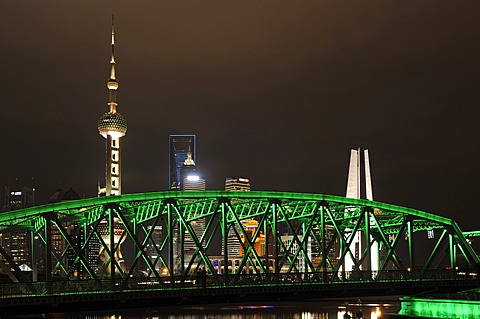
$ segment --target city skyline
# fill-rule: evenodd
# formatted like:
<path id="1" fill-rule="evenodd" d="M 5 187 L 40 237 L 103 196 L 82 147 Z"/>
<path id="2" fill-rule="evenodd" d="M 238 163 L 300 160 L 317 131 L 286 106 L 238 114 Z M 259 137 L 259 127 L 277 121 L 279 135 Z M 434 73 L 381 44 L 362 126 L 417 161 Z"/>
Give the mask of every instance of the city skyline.
<path id="1" fill-rule="evenodd" d="M 455 219 L 466 230 L 480 228 L 480 217 L 475 216 L 480 174 L 476 160 L 479 156 L 478 101 L 480 44 L 476 43 L 480 23 L 474 14 L 480 5 L 441 1 L 405 4 L 368 2 L 329 4 L 307 1 L 301 6 L 293 2 L 244 2 L 234 5 L 211 0 L 207 5 L 168 2 L 147 7 L 119 0 L 115 5 L 116 33 L 121 62 L 118 66 L 121 110 L 129 122 L 129 134 L 122 140 L 123 194 L 168 190 L 168 134 L 194 133 L 198 136 L 197 159 L 210 189 L 223 189 L 226 176 L 249 176 L 254 190 L 271 190 L 344 195 L 349 149 L 359 147 L 369 147 L 376 200 L 423 210 Z M 71 188 L 90 197 L 96 196 L 98 180 L 103 180 L 104 145 L 94 126 L 107 101 L 105 87 L 109 67 L 104 61 L 110 50 L 108 43 L 111 5 L 94 3 L 62 4 L 47 1 L 40 4 L 31 1 L 27 11 L 24 3 L 7 3 L 0 14 L 4 69 L 1 77 L 2 109 L 0 124 L 3 146 L 1 186 L 15 187 L 17 177 L 21 186 L 33 184 L 37 189 L 36 202 L 43 202 L 58 187 Z"/>

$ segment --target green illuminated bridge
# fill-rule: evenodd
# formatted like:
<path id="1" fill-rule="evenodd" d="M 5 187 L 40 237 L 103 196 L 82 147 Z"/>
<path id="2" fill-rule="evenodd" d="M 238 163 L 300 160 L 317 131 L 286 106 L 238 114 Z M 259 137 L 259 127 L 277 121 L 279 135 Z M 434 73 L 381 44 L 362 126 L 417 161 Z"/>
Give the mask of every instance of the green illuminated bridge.
<path id="1" fill-rule="evenodd" d="M 198 192 L 159 192 L 83 199 L 40 206 L 0 214 L 1 245 L 0 250 L 0 310 L 18 306 L 31 306 L 48 311 L 56 307 L 60 309 L 98 305 L 121 306 L 149 304 L 173 304 L 189 302 L 214 302 L 256 299 L 310 298 L 419 293 L 423 292 L 458 291 L 477 287 L 477 269 L 480 259 L 454 220 L 413 209 L 373 201 L 359 200 L 329 195 L 274 192 L 244 192 L 202 191 Z M 23 238 L 26 248 L 20 254 L 10 243 L 15 238 Z M 354 237 L 361 238 L 361 244 L 354 245 Z"/>

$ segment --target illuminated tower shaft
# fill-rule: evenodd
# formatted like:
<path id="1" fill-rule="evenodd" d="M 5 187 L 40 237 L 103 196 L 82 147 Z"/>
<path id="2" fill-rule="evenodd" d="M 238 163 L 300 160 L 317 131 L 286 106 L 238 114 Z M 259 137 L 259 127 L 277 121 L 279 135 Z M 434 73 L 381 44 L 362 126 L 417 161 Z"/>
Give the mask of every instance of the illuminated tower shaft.
<path id="1" fill-rule="evenodd" d="M 115 40 L 113 17 L 112 19 L 111 46 L 111 57 L 110 64 L 111 66 L 110 77 L 107 83 L 107 86 L 109 90 L 109 111 L 101 116 L 98 123 L 98 128 L 99 132 L 106 140 L 106 166 L 105 177 L 106 175 L 105 188 L 101 192 L 108 196 L 111 195 L 121 195 L 121 159 L 120 138 L 126 134 L 127 128 L 127 123 L 121 114 L 117 112 L 117 101 L 116 94 L 118 87 L 115 71 L 115 58 L 114 54 Z"/>
<path id="2" fill-rule="evenodd" d="M 103 193 L 107 196 L 121 194 L 121 159 L 120 138 L 126 134 L 127 128 L 127 123 L 121 114 L 117 112 L 117 99 L 116 94 L 118 87 L 115 71 L 115 58 L 114 51 L 115 45 L 114 22 L 112 15 L 110 75 L 107 85 L 109 92 L 109 102 L 108 100 L 109 111 L 101 116 L 98 123 L 98 128 L 99 132 L 106 140 L 106 153 L 105 188 L 99 190 L 99 195 L 103 195 Z M 116 217 L 112 217 L 113 211 L 109 211 L 110 216 L 102 221 L 99 226 L 100 232 L 104 243 L 99 250 L 99 257 L 100 261 L 99 268 L 100 273 L 113 274 L 120 270 L 124 271 L 124 263 L 121 251 L 121 244 L 125 239 L 121 236 L 124 230 L 124 226 Z M 111 260 L 115 258 L 115 263 Z"/>

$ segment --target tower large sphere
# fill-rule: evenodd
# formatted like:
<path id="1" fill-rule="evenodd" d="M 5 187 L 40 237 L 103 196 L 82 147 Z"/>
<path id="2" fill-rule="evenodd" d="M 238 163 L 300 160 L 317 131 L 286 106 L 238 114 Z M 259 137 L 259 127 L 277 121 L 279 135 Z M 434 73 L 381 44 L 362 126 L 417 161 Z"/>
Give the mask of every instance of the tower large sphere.
<path id="1" fill-rule="evenodd" d="M 122 137 L 126 134 L 127 128 L 127 123 L 124 117 L 118 112 L 115 113 L 109 112 L 103 114 L 100 118 L 98 122 L 98 129 L 100 134 L 105 138 L 110 135 L 115 139 Z"/>

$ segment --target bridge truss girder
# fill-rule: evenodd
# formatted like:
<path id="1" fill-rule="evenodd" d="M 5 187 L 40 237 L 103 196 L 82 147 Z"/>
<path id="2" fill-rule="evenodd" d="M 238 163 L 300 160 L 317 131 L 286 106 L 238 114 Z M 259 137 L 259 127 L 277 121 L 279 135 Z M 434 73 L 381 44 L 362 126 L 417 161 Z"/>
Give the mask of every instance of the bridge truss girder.
<path id="1" fill-rule="evenodd" d="M 459 266 L 457 255 L 462 256 L 463 266 L 475 269 L 479 262 L 478 256 L 453 220 L 443 217 L 411 209 L 383 203 L 318 194 L 205 191 L 201 192 L 166 192 L 103 197 L 52 204 L 4 213 L 0 217 L 1 232 L 30 231 L 33 276 L 25 276 L 4 246 L 0 248 L 0 264 L 12 282 L 37 282 L 40 273 L 46 281 L 83 278 L 98 281 L 109 278 L 114 286 L 117 279 L 126 284 L 142 270 L 145 276 L 158 279 L 167 276 L 186 276 L 195 272 L 200 267 L 205 267 L 215 279 L 229 285 L 244 272 L 262 275 L 276 274 L 289 275 L 296 280 L 310 280 L 314 277 L 324 282 L 353 278 L 354 273 L 345 268 L 345 259 L 353 260 L 356 272 L 366 280 L 381 280 L 390 277 L 393 269 L 403 278 L 409 278 L 413 271 L 425 272 L 447 267 L 455 269 Z M 382 257 L 377 269 L 372 266 L 371 258 L 374 242 L 382 248 Z M 352 251 L 353 234 L 362 233 L 362 250 Z M 421 244 L 427 230 L 436 234 L 427 245 Z M 95 260 L 95 244 L 105 255 L 100 262 Z M 228 255 L 233 241 L 242 254 Z M 253 219 L 255 226 L 250 230 L 245 223 Z M 156 231 L 161 227 L 162 235 Z M 43 259 L 43 270 L 40 264 Z"/>

